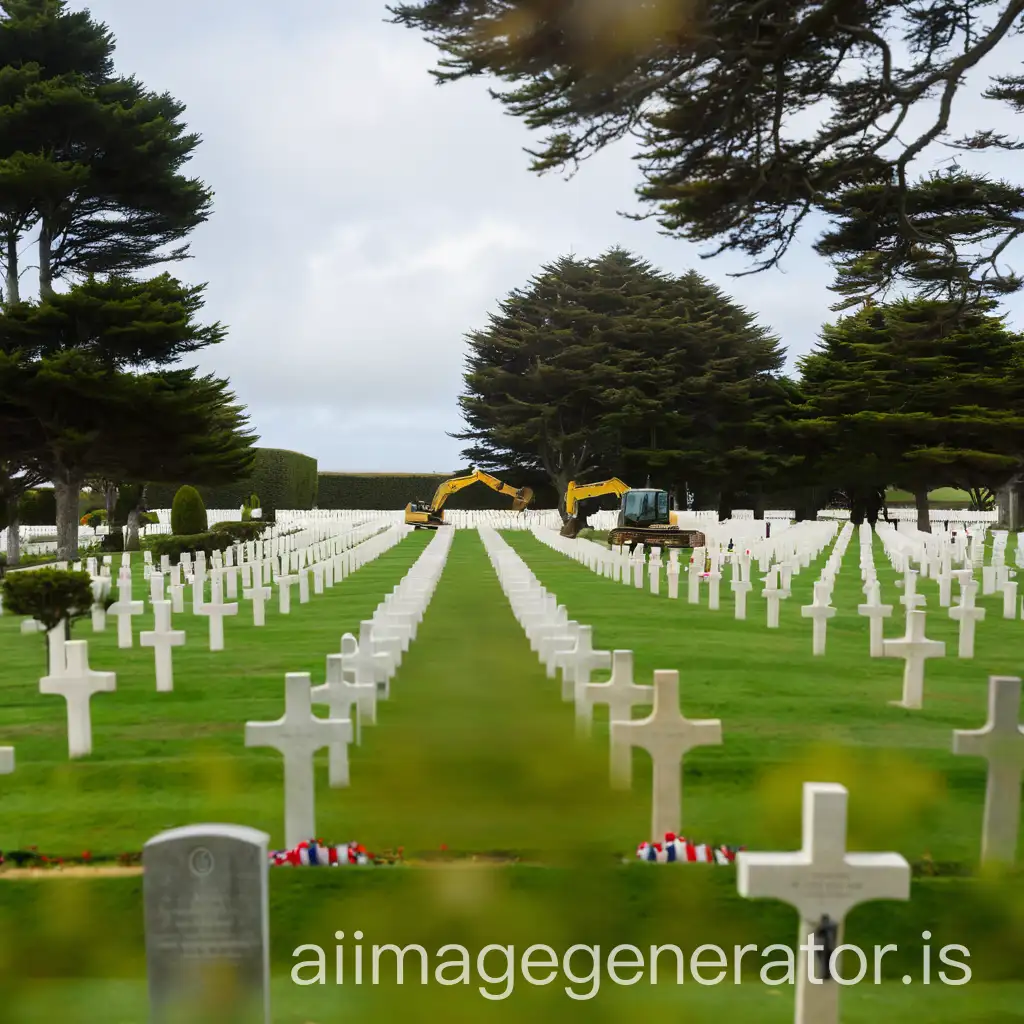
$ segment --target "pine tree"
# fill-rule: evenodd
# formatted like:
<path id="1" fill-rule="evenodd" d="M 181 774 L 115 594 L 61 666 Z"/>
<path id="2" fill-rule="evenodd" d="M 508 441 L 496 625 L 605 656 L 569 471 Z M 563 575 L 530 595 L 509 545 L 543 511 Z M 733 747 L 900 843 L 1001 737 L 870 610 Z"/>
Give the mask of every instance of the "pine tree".
<path id="1" fill-rule="evenodd" d="M 963 103 L 964 93 L 1024 109 L 1024 76 L 994 76 L 985 91 L 985 74 L 1007 67 L 1024 8 L 1019 0 L 969 0 L 962 4 L 920 4 L 910 0 L 860 0 L 856 3 L 746 0 L 582 2 L 575 0 L 409 0 L 389 7 L 395 22 L 420 31 L 441 53 L 434 78 L 443 84 L 470 77 L 497 79 L 490 96 L 543 138 L 529 153 L 533 171 L 576 170 L 589 157 L 625 137 L 639 138 L 640 197 L 667 233 L 746 257 L 753 272 L 777 266 L 806 224 L 837 214 L 848 194 L 873 189 L 869 219 L 892 229 L 896 242 L 872 268 L 883 288 L 920 270 L 919 245 L 940 257 L 946 286 L 959 292 L 965 270 L 976 288 L 1022 231 L 1019 213 L 1024 194 L 1018 183 L 997 182 L 1009 200 L 985 209 L 986 229 L 973 234 L 978 252 L 947 254 L 959 244 L 956 224 L 974 218 L 979 208 L 968 195 L 954 217 L 924 222 L 912 216 L 915 166 L 934 164 L 954 149 L 976 153 L 1018 150 L 1022 143 L 986 126 L 986 104 L 974 103 L 972 132 L 958 139 L 951 132 L 950 111 Z M 1020 280 L 1008 272 L 1003 286 L 1019 288 Z"/>
<path id="2" fill-rule="evenodd" d="M 493 469 L 516 468 L 545 475 L 563 497 L 570 480 L 609 472 L 619 458 L 626 430 L 650 403 L 648 391 L 658 369 L 635 361 L 652 312 L 657 307 L 656 292 L 669 284 L 642 262 L 617 249 L 596 260 L 585 261 L 566 256 L 542 268 L 525 289 L 516 290 L 504 301 L 486 329 L 470 333 L 465 394 L 459 399 L 469 430 L 455 436 L 474 442 L 463 454 L 475 463 Z"/>
<path id="3" fill-rule="evenodd" d="M 76 280 L 87 274 L 126 274 L 188 256 L 187 245 L 177 244 L 209 216 L 213 199 L 204 185 L 180 172 L 200 142 L 198 135 L 188 133 L 180 119 L 185 107 L 168 95 L 149 92 L 135 79 L 115 77 L 113 70 L 114 39 L 108 29 L 85 13 L 68 13 L 65 0 L 5 0 L 0 5 L 6 17 L 0 20 L 0 228 L 4 233 L 3 258 L 8 302 L 20 299 L 18 254 L 22 236 L 35 228 L 40 295 L 48 298 L 57 279 Z"/>
<path id="4" fill-rule="evenodd" d="M 799 427 L 817 453 L 815 461 L 822 473 L 855 495 L 876 494 L 893 483 L 915 494 L 919 530 L 930 531 L 927 493 L 938 486 L 997 489 L 1024 466 L 1024 338 L 1009 331 L 990 299 L 967 305 L 932 300 L 903 300 L 884 306 L 869 306 L 824 328 L 819 346 L 801 361 L 802 385 L 808 401 L 807 419 Z"/>

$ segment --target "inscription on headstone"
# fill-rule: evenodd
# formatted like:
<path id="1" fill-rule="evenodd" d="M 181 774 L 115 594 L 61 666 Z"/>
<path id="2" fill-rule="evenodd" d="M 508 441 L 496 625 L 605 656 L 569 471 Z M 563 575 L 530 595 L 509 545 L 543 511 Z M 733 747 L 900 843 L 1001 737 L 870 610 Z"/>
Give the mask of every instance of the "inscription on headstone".
<path id="1" fill-rule="evenodd" d="M 268 835 L 247 827 L 215 824 L 190 826 L 161 833 L 148 842 L 143 850 L 145 930 L 151 1024 L 270 1024 L 269 982 Z"/>

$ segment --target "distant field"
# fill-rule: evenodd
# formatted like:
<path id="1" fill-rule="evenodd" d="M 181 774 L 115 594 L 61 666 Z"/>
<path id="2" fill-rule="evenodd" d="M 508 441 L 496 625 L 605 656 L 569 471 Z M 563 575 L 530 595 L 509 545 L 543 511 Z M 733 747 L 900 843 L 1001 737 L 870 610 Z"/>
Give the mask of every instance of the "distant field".
<path id="1" fill-rule="evenodd" d="M 957 488 L 943 487 L 929 492 L 929 501 L 934 505 L 950 505 L 971 504 L 971 499 L 968 492 Z M 891 504 L 898 503 L 914 504 L 914 495 L 910 492 L 893 488 L 886 491 L 887 502 Z"/>

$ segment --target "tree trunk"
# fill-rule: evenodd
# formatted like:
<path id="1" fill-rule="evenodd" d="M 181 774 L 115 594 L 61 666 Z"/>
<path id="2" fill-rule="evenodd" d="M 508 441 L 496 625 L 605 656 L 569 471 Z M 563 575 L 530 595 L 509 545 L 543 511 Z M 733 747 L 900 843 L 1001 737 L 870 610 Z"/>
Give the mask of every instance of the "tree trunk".
<path id="1" fill-rule="evenodd" d="M 18 255 L 18 244 L 20 237 L 18 233 L 12 231 L 7 233 L 6 246 L 6 277 L 5 300 L 7 304 L 20 303 L 20 289 Z"/>
<path id="2" fill-rule="evenodd" d="M 51 257 L 52 235 L 45 217 L 40 220 L 40 232 L 38 242 L 38 262 L 39 294 L 41 300 L 47 300 L 54 295 L 52 279 L 52 262 Z"/>
<path id="3" fill-rule="evenodd" d="M 723 521 L 732 517 L 732 501 L 733 497 L 730 492 L 724 491 L 719 495 L 718 506 L 718 517 L 719 521 Z"/>
<path id="4" fill-rule="evenodd" d="M 919 487 L 914 490 L 914 495 L 917 512 L 917 529 L 922 532 L 931 533 L 930 512 L 927 487 Z"/>
<path id="5" fill-rule="evenodd" d="M 110 481 L 103 481 L 103 491 L 106 515 L 108 524 L 114 524 L 115 512 L 119 489 L 118 484 Z"/>
<path id="6" fill-rule="evenodd" d="M 568 521 L 569 517 L 566 512 L 566 508 L 565 501 L 568 485 L 571 481 L 570 477 L 563 473 L 551 475 L 551 478 L 555 485 L 558 497 L 558 509 L 563 525 Z"/>
<path id="7" fill-rule="evenodd" d="M 754 520 L 764 520 L 765 504 L 765 499 L 763 493 L 757 492 L 754 497 L 753 508 Z"/>
<path id="8" fill-rule="evenodd" d="M 140 549 L 139 534 L 141 515 L 146 509 L 146 494 L 147 486 L 142 486 L 136 506 L 129 512 L 127 520 L 128 533 L 124 546 L 124 551 L 136 551 Z"/>
<path id="9" fill-rule="evenodd" d="M 76 474 L 55 474 L 54 485 L 56 503 L 57 537 L 57 561 L 74 561 L 78 556 L 79 496 L 83 479 Z"/>
<path id="10" fill-rule="evenodd" d="M 7 498 L 7 537 L 6 548 L 8 568 L 17 566 L 20 562 L 20 536 L 19 501 L 17 497 Z"/>

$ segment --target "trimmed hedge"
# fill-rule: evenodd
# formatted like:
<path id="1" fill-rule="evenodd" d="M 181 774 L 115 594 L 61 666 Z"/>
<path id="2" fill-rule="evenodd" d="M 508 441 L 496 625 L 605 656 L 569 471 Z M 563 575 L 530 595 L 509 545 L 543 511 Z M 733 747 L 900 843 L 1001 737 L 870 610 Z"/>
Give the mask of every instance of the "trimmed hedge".
<path id="1" fill-rule="evenodd" d="M 219 486 L 196 486 L 207 508 L 220 509 L 240 508 L 247 503 L 254 492 L 260 496 L 264 520 L 272 519 L 276 509 L 312 509 L 317 501 L 317 459 L 300 453 L 280 449 L 257 448 L 252 470 L 248 476 L 236 482 Z M 151 484 L 147 491 L 147 503 L 150 508 L 170 508 L 177 487 L 169 485 Z"/>
<path id="2" fill-rule="evenodd" d="M 466 470 L 449 475 L 431 474 L 374 474 L 321 472 L 319 476 L 318 507 L 322 509 L 351 509 L 398 510 L 415 500 L 430 500 L 439 484 L 453 476 L 465 475 Z M 476 484 L 449 496 L 445 508 L 470 510 L 491 509 L 505 510 L 511 508 L 511 498 L 500 494 L 481 484 Z M 557 504 L 554 489 L 548 485 L 531 484 L 536 492 L 532 508 L 554 508 Z M 499 478 L 515 486 L 532 483 L 513 474 L 495 473 Z"/>
<path id="3" fill-rule="evenodd" d="M 238 542 L 254 540 L 261 536 L 267 524 L 257 522 L 232 522 L 218 523 L 208 531 L 191 535 L 160 535 L 146 540 L 146 546 L 157 560 L 165 554 L 174 562 L 179 561 L 182 553 L 203 550 L 208 557 L 216 550 L 222 551 Z"/>
<path id="4" fill-rule="evenodd" d="M 206 508 L 202 498 L 196 488 L 186 484 L 179 488 L 173 499 L 171 507 L 171 524 L 172 534 L 190 536 L 206 532 L 208 527 Z"/>
<path id="5" fill-rule="evenodd" d="M 19 503 L 19 517 L 22 525 L 31 526 L 54 526 L 56 522 L 56 508 L 55 493 L 52 488 L 40 488 L 25 492 Z"/>
<path id="6" fill-rule="evenodd" d="M 256 540 L 261 536 L 267 524 L 257 521 L 236 521 L 215 523 L 211 528 L 209 532 L 226 534 L 234 541 L 242 542 Z"/>

